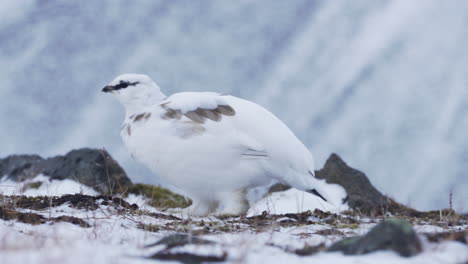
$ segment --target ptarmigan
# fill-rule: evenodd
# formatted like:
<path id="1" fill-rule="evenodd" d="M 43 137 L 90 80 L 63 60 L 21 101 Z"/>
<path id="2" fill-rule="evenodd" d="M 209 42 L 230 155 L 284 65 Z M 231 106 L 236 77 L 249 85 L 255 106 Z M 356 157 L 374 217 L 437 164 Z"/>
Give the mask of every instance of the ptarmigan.
<path id="1" fill-rule="evenodd" d="M 159 86 L 146 75 L 138 74 L 124 74 L 116 78 L 101 91 L 113 94 L 126 108 L 125 120 L 121 129 L 121 136 L 127 148 L 136 159 L 151 169 L 155 174 L 184 191 L 193 201 L 190 211 L 195 215 L 205 215 L 215 212 L 219 214 L 244 214 L 248 208 L 245 199 L 245 191 L 250 188 L 267 184 L 274 180 L 313 194 L 327 202 L 326 183 L 322 180 L 315 178 L 313 157 L 307 149 L 296 137 L 286 125 L 264 108 L 254 103 L 237 97 L 210 92 L 183 92 L 174 94 L 168 97 L 161 92 Z"/>

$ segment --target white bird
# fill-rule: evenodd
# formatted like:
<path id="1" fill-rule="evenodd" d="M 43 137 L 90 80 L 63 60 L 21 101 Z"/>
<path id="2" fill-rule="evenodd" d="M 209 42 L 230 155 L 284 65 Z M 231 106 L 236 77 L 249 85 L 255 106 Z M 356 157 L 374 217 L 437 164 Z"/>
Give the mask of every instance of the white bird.
<path id="1" fill-rule="evenodd" d="M 174 94 L 168 97 L 163 94 L 158 85 L 147 76 L 140 74 L 124 74 L 116 78 L 101 91 L 113 94 L 126 108 L 125 120 L 121 130 L 121 136 L 127 148 L 136 159 L 151 169 L 155 174 L 184 191 L 194 201 L 188 210 L 195 215 L 206 215 L 210 213 L 236 215 L 245 213 L 248 208 L 245 198 L 245 192 L 250 188 L 269 184 L 272 179 L 313 194 L 327 202 L 326 183 L 322 180 L 315 178 L 313 157 L 306 147 L 302 144 L 286 125 L 264 108 L 254 103 L 237 97 L 210 92 L 183 92 Z"/>

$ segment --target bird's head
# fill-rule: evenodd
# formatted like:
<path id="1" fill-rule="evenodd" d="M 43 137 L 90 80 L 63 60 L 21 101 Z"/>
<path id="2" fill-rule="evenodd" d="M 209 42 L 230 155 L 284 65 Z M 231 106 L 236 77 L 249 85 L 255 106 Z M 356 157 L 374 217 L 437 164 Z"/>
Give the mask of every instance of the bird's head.
<path id="1" fill-rule="evenodd" d="M 117 77 L 110 83 L 102 89 L 102 92 L 109 93 L 115 96 L 123 105 L 127 107 L 140 106 L 145 106 L 153 104 L 157 101 L 162 100 L 164 96 L 162 94 L 159 87 L 151 78 L 146 75 L 142 74 L 124 74 Z"/>

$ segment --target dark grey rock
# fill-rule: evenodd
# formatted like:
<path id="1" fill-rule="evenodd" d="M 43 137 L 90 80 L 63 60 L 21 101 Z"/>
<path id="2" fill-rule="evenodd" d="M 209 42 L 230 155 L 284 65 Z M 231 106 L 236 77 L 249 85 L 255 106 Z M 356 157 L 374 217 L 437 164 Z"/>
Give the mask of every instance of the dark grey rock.
<path id="1" fill-rule="evenodd" d="M 381 194 L 378 190 L 374 188 L 365 174 L 360 171 L 350 167 L 336 154 L 332 154 L 326 162 L 324 168 L 316 172 L 316 177 L 320 179 L 325 179 L 327 183 L 339 184 L 347 191 L 347 201 L 350 208 L 354 209 L 366 214 L 373 213 L 379 213 L 385 211 L 389 205 L 389 201 L 387 197 Z"/>
<path id="2" fill-rule="evenodd" d="M 37 155 L 12 155 L 0 160 L 0 177 L 8 175 L 10 179 L 17 181 L 23 181 L 27 179 L 35 177 L 37 174 L 41 173 L 44 159 Z"/>
<path id="3" fill-rule="evenodd" d="M 102 193 L 120 192 L 130 185 L 132 184 L 125 172 L 120 166 L 106 151 L 102 150 L 84 148 L 82 149 L 74 150 L 63 156 L 54 157 L 46 160 L 43 174 L 50 176 L 53 179 L 72 179 L 88 186 L 90 186 Z"/>
<path id="4" fill-rule="evenodd" d="M 189 244 L 204 245 L 209 245 L 216 244 L 215 242 L 197 237 L 190 234 L 180 233 L 166 236 L 155 243 L 146 246 L 146 248 L 164 244 L 165 248 L 149 257 L 153 259 L 178 261 L 182 263 L 189 263 L 193 264 L 197 263 L 216 262 L 222 262 L 226 261 L 227 257 L 226 251 L 219 255 L 215 255 L 211 254 L 207 255 L 200 254 L 196 254 L 189 252 L 185 252 L 178 250 L 176 251 L 170 250 L 177 247 L 181 247 Z"/>
<path id="5" fill-rule="evenodd" d="M 185 264 L 199 264 L 213 262 L 217 263 L 221 263 L 226 261 L 228 256 L 226 252 L 224 252 L 220 255 L 201 255 L 185 252 L 171 252 L 167 250 L 163 250 L 151 256 L 148 258 L 166 261 L 176 261 Z"/>
<path id="6" fill-rule="evenodd" d="M 44 159 L 36 155 L 14 155 L 0 160 L 0 175 L 8 175 L 9 178 L 16 181 L 21 181 L 32 178 L 41 173 L 55 179 L 71 179 L 93 188 L 101 193 L 119 193 L 123 191 L 132 184 L 125 172 L 115 160 L 104 150 L 84 148 L 82 149 L 74 150 L 68 153 L 64 156 L 57 156 L 52 158 Z"/>
<path id="7" fill-rule="evenodd" d="M 195 244 L 199 245 L 214 244 L 215 242 L 197 237 L 189 234 L 182 233 L 180 234 L 175 234 L 169 235 L 161 239 L 155 243 L 148 245 L 145 247 L 150 247 L 158 245 L 164 245 L 167 247 L 165 248 L 170 248 L 187 245 L 188 244 Z"/>
<path id="8" fill-rule="evenodd" d="M 422 251 L 421 243 L 411 225 L 407 221 L 400 219 L 393 218 L 384 220 L 369 231 L 366 235 L 354 237 L 346 238 L 332 245 L 327 251 L 340 251 L 347 255 L 353 255 L 364 254 L 380 250 L 392 250 L 405 257 L 414 256 Z"/>

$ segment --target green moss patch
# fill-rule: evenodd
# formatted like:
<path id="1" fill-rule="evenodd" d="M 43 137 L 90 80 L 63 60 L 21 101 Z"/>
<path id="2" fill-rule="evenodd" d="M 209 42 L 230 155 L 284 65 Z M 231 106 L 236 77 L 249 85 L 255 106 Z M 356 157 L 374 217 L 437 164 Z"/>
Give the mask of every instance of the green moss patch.
<path id="1" fill-rule="evenodd" d="M 40 187 L 42 184 L 42 182 L 32 182 L 25 184 L 22 189 L 23 192 L 29 189 L 36 189 L 40 188 Z"/>
<path id="2" fill-rule="evenodd" d="M 126 190 L 125 195 L 131 194 L 142 195 L 149 199 L 149 205 L 153 206 L 153 207 L 166 209 L 169 208 L 183 208 L 187 207 L 191 205 L 191 200 L 187 199 L 183 196 L 175 193 L 167 189 L 158 186 L 154 186 L 146 184 L 133 184 Z"/>

